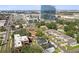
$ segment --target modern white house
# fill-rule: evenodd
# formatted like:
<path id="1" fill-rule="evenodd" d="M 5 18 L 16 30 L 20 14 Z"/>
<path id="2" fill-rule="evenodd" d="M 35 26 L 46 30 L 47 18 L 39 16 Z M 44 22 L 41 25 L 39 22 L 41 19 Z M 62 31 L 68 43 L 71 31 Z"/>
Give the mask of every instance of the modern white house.
<path id="1" fill-rule="evenodd" d="M 0 28 L 2 25 L 3 27 L 6 22 L 6 20 L 0 20 Z"/>
<path id="2" fill-rule="evenodd" d="M 22 42 L 30 43 L 29 42 L 29 38 L 28 40 L 27 36 L 21 36 L 18 34 L 14 34 L 14 46 L 15 48 L 20 47 L 22 47 Z"/>

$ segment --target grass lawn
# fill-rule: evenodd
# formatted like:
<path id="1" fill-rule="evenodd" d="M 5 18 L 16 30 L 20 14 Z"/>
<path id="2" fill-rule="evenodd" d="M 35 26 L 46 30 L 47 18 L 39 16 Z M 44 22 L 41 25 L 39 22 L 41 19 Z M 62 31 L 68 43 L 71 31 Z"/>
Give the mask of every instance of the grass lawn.
<path id="1" fill-rule="evenodd" d="M 77 45 L 73 47 L 71 48 L 74 49 L 79 48 L 79 45 Z"/>
<path id="2" fill-rule="evenodd" d="M 73 50 L 79 48 L 79 45 L 78 45 L 71 47 L 72 46 L 67 46 L 69 50 Z"/>
<path id="3" fill-rule="evenodd" d="M 33 41 L 30 45 L 26 45 L 26 46 L 22 48 L 21 52 L 26 53 L 42 53 L 42 48 L 35 42 L 37 41 Z"/>
<path id="4" fill-rule="evenodd" d="M 55 53 L 57 53 L 61 51 L 59 50 L 61 49 L 57 48 L 55 49 Z"/>

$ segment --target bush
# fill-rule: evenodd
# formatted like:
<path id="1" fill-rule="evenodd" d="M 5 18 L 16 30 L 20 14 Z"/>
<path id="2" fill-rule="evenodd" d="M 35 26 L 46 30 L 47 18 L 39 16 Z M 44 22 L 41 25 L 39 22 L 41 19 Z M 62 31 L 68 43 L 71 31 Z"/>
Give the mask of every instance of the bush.
<path id="1" fill-rule="evenodd" d="M 44 34 L 41 30 L 38 30 L 36 34 L 36 36 L 38 36 L 42 37 Z"/>
<path id="2" fill-rule="evenodd" d="M 12 38 L 14 38 L 14 34 L 20 34 L 22 36 L 26 36 L 24 35 L 31 36 L 31 33 L 27 31 L 25 30 L 27 29 L 21 29 L 17 31 L 16 31 L 12 34 Z"/>
<path id="3" fill-rule="evenodd" d="M 2 32 L 7 30 L 2 26 L 1 28 L 0 26 L 0 31 Z"/>
<path id="4" fill-rule="evenodd" d="M 46 25 L 48 28 L 49 29 L 57 29 L 56 23 L 50 22 L 52 23 L 46 23 Z"/>
<path id="5" fill-rule="evenodd" d="M 39 29 L 39 27 L 45 25 L 45 22 L 41 21 L 41 22 L 36 23 L 36 25 Z"/>

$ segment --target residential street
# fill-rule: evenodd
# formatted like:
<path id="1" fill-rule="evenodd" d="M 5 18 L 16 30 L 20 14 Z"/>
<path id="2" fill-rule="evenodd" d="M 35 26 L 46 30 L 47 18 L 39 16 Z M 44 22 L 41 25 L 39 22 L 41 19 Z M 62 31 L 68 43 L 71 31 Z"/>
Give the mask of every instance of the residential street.
<path id="1" fill-rule="evenodd" d="M 12 21 L 12 17 L 11 16 L 8 18 L 7 19 L 6 30 L 7 28 L 5 39 L 4 44 L 1 48 L 1 52 L 3 53 L 8 52 L 6 53 L 11 52 L 10 47 L 10 40 L 11 42 L 10 38 L 10 34 L 11 30 L 10 25 L 12 24 L 10 24 Z"/>

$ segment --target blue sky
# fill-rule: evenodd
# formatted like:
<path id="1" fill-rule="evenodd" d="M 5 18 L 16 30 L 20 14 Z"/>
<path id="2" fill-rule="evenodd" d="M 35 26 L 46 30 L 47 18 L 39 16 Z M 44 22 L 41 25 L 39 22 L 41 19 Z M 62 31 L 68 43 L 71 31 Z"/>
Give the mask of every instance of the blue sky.
<path id="1" fill-rule="evenodd" d="M 0 5 L 0 10 L 40 10 L 40 5 Z"/>
<path id="2" fill-rule="evenodd" d="M 56 5 L 56 9 L 61 10 L 79 10 L 79 5 Z"/>
<path id="3" fill-rule="evenodd" d="M 40 10 L 41 6 L 39 5 L 0 5 L 0 10 Z M 79 5 L 55 5 L 56 9 L 59 10 L 79 10 Z"/>

